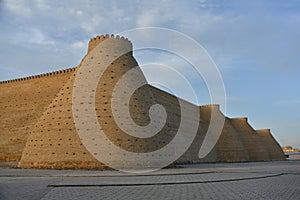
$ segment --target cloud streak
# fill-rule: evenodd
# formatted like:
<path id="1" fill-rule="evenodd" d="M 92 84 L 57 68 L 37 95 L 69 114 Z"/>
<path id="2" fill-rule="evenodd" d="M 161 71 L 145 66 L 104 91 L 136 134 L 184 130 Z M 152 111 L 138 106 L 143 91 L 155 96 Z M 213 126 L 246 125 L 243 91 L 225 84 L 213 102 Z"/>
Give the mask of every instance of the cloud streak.
<path id="1" fill-rule="evenodd" d="M 159 1 L 101 1 L 91 0 L 87 1 L 75 0 L 67 3 L 58 0 L 48 1 L 39 0 L 23 1 L 12 1 L 4 0 L 0 5 L 0 24 L 1 28 L 0 37 L 0 79 L 5 80 L 76 66 L 87 51 L 87 45 L 90 38 L 100 34 L 117 33 L 133 28 L 149 26 L 156 26 L 174 29 L 190 36 L 206 48 L 222 73 L 229 97 L 239 97 L 228 101 L 229 106 L 236 113 L 242 112 L 251 114 L 250 118 L 259 119 L 263 116 L 272 118 L 279 112 L 287 117 L 282 118 L 284 124 L 289 120 L 282 105 L 275 105 L 274 102 L 286 102 L 292 99 L 297 99 L 292 103 L 285 105 L 292 113 L 300 113 L 300 107 L 294 106 L 299 103 L 299 76 L 300 72 L 299 63 L 300 41 L 300 3 L 296 1 L 272 1 L 258 0 L 243 2 L 236 0 L 227 2 L 212 0 L 188 1 L 167 0 Z M 159 61 L 178 69 L 187 67 L 185 63 L 164 54 L 154 54 L 144 55 L 136 53 L 136 57 L 140 63 L 150 61 L 154 62 Z M 199 79 L 193 77 L 193 72 L 186 70 L 184 73 L 191 78 L 192 85 L 196 90 L 203 91 L 204 86 Z M 160 74 L 162 78 L 169 79 L 170 84 L 181 86 L 165 74 Z M 150 80 L 152 76 L 157 76 L 157 71 L 149 70 L 146 75 Z M 298 132 L 300 128 L 295 127 L 289 131 Z M 293 116 L 300 120 L 299 115 L 293 114 Z M 268 116 L 262 114 L 268 109 Z M 284 130 L 284 125 L 276 130 Z M 260 124 L 266 122 L 261 120 Z M 160 40 L 159 35 L 156 40 Z"/>

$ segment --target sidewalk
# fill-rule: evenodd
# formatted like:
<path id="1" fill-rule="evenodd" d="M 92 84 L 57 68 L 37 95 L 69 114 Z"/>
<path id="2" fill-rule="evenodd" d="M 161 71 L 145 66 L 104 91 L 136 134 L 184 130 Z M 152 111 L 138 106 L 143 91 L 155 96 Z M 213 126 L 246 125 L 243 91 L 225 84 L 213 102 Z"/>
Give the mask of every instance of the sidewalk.
<path id="1" fill-rule="evenodd" d="M 229 163 L 182 165 L 174 169 L 165 169 L 149 174 L 127 174 L 115 171 L 91 171 L 69 170 L 44 170 L 0 168 L 0 199 L 74 199 L 179 199 L 300 199 L 300 160 L 291 160 L 289 161 L 266 162 L 250 163 Z"/>

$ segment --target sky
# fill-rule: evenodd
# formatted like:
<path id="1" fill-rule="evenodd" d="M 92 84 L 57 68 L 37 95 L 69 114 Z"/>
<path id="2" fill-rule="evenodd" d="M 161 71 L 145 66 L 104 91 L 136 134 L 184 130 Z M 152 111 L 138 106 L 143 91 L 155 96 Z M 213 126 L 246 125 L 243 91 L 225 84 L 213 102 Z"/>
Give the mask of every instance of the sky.
<path id="1" fill-rule="evenodd" d="M 181 32 L 192 38 L 204 47 L 217 66 L 222 76 L 226 92 L 226 108 L 221 108 L 228 117 L 248 117 L 251 125 L 256 129 L 270 128 L 274 137 L 278 140 L 281 146 L 289 145 L 300 148 L 300 70 L 299 62 L 300 42 L 300 1 L 294 0 L 246 0 L 196 0 L 192 1 L 160 0 L 145 1 L 141 0 L 123 1 L 74 0 L 70 1 L 53 0 L 49 1 L 40 0 L 16 1 L 0 0 L 0 81 L 18 78 L 77 66 L 86 53 L 89 39 L 97 35 L 106 34 L 116 34 L 130 29 L 148 27 L 159 27 L 171 29 Z M 143 64 L 150 61 L 166 63 L 179 70 L 186 71 L 185 63 L 171 58 L 169 54 L 162 52 L 144 52 L 134 53 L 138 62 Z M 205 83 L 201 80 L 191 82 L 200 100 L 198 104 L 205 104 L 210 103 L 205 93 Z M 173 84 L 179 84 L 171 78 L 160 67 L 156 72 L 149 70 L 143 70 L 149 83 L 152 77 L 157 75 Z M 180 97 L 189 99 L 182 90 Z"/>

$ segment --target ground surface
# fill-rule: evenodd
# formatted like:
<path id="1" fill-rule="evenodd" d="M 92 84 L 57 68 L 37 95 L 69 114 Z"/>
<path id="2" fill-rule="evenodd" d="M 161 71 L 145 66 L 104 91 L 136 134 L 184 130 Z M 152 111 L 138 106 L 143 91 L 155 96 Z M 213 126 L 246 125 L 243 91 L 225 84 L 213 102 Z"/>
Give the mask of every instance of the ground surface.
<path id="1" fill-rule="evenodd" d="M 166 169 L 150 174 L 126 174 L 114 171 L 83 171 L 61 170 L 34 170 L 14 169 L 2 166 L 0 169 L 0 199 L 44 200 L 53 199 L 151 199 L 259 199 L 300 199 L 300 160 L 251 163 L 213 164 L 183 165 L 175 169 Z"/>

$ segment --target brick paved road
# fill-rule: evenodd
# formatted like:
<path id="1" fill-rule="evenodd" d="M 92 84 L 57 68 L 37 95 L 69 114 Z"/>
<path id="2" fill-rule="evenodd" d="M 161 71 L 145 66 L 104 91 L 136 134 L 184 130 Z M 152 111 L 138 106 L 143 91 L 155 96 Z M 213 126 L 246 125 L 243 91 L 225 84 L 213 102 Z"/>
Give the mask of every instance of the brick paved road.
<path id="1" fill-rule="evenodd" d="M 59 170 L 27 170 L 0 168 L 0 199 L 40 199 L 44 200 L 49 199 L 156 199 L 253 199 L 300 199 L 300 161 L 280 161 L 278 162 L 244 163 L 224 164 L 212 164 L 184 165 L 176 169 L 165 169 L 151 174 L 139 175 L 124 174 L 113 171 L 81 171 Z"/>

